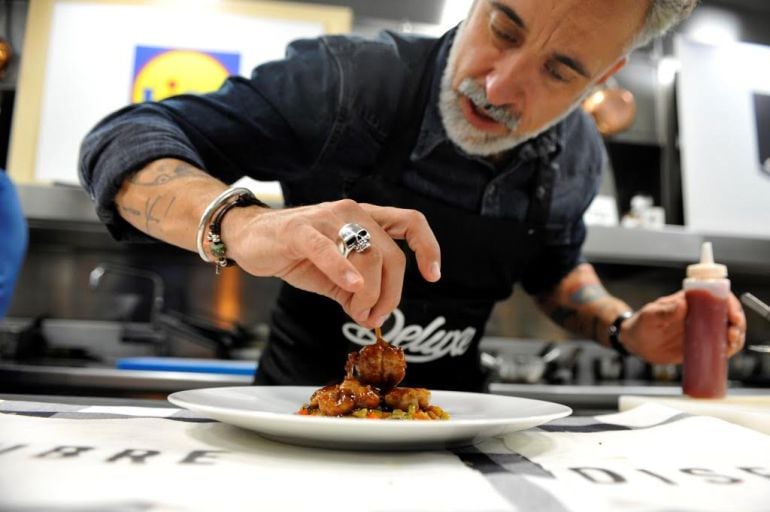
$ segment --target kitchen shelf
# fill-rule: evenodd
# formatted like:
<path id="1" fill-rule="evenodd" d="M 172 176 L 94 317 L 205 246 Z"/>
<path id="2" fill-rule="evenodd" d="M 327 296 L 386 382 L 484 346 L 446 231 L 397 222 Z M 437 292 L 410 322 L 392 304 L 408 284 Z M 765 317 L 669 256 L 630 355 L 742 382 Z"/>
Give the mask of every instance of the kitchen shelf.
<path id="1" fill-rule="evenodd" d="M 651 266 L 681 266 L 695 261 L 699 258 L 702 241 L 711 241 L 719 261 L 729 266 L 731 270 L 743 270 L 757 272 L 770 272 L 770 238 L 738 236 L 694 232 L 682 226 L 668 226 L 658 229 L 589 226 L 584 251 L 587 260 L 596 263 L 609 263 Z M 24 213 L 32 228 L 49 229 L 103 233 L 105 239 L 111 239 L 96 217 L 92 203 L 85 192 L 80 187 L 65 185 L 19 185 L 18 190 Z"/>
<path id="2" fill-rule="evenodd" d="M 667 226 L 661 229 L 625 228 L 617 227 L 589 226 L 587 239 L 584 248 L 584 255 L 590 262 L 605 263 L 619 263 L 661 266 L 680 266 L 695 262 L 699 259 L 701 246 L 704 241 L 712 242 L 715 254 L 720 262 L 726 264 L 732 270 L 742 269 L 763 272 L 770 272 L 770 238 L 735 236 L 694 232 L 682 226 Z"/>

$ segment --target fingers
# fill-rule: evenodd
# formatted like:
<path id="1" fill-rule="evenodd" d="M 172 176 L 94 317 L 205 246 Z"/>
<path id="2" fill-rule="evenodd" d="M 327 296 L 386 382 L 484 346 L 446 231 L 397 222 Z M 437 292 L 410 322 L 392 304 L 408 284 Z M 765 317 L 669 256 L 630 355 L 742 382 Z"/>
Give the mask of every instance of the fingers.
<path id="1" fill-rule="evenodd" d="M 669 324 L 679 324 L 683 325 L 687 310 L 684 294 L 679 292 L 674 294 L 660 298 L 646 305 L 641 312 L 648 313 L 652 313 L 658 322 Z"/>
<path id="2" fill-rule="evenodd" d="M 732 356 L 738 352 L 742 349 L 745 343 L 745 332 L 736 326 L 730 326 L 728 329 L 728 356 Z"/>
<path id="3" fill-rule="evenodd" d="M 730 294 L 728 301 L 728 320 L 731 325 L 735 326 L 744 331 L 746 328 L 746 320 L 744 312 L 739 300 L 734 294 Z"/>
<path id="4" fill-rule="evenodd" d="M 343 290 L 354 293 L 364 289 L 365 280 L 357 268 L 339 252 L 337 245 L 328 237 L 324 235 L 312 226 L 308 224 L 300 224 L 296 229 L 291 241 L 290 248 L 302 258 L 306 258 L 322 272 L 330 281 Z"/>
<path id="5" fill-rule="evenodd" d="M 731 293 L 728 299 L 728 321 L 729 325 L 728 332 L 728 356 L 731 356 L 740 351 L 743 347 L 745 343 L 746 321 L 744 312 L 739 300 Z"/>
<path id="6" fill-rule="evenodd" d="M 360 323 L 369 323 L 373 306 L 380 302 L 392 304 L 394 293 L 400 300 L 400 285 L 397 292 L 386 290 L 385 301 L 381 296 L 381 286 L 383 259 L 380 250 L 373 247 L 360 254 L 353 251 L 347 259 L 340 253 L 336 243 L 309 224 L 304 224 L 297 227 L 292 248 L 303 260 L 307 260 L 316 271 L 316 274 L 305 268 L 302 274 L 295 272 L 293 278 L 312 284 L 315 292 L 325 295 L 339 302 L 349 316 Z M 378 311 L 378 317 L 386 312 Z M 353 262 L 359 262 L 359 269 Z"/>
<path id="7" fill-rule="evenodd" d="M 686 313 L 686 305 L 685 292 L 681 290 L 677 292 L 660 298 L 654 303 L 664 306 L 665 311 L 669 313 L 677 312 Z"/>
<path id="8" fill-rule="evenodd" d="M 657 364 L 675 364 L 681 362 L 683 355 L 684 321 L 687 309 L 684 294 L 677 293 L 659 298 L 647 304 L 638 311 L 633 325 L 634 337 L 638 340 L 636 352 L 649 362 Z"/>
<path id="9" fill-rule="evenodd" d="M 264 221 L 258 224 L 270 234 L 266 243 L 252 249 L 252 254 L 262 251 L 261 265 L 254 263 L 248 266 L 255 275 L 275 275 L 300 288 L 322 294 L 338 302 L 355 321 L 370 327 L 379 326 L 400 302 L 406 262 L 405 254 L 392 239 L 405 239 L 416 255 L 421 274 L 431 282 L 440 279 L 440 250 L 435 237 L 423 215 L 416 211 L 359 204 L 349 199 L 286 210 L 273 214 L 271 223 Z M 340 254 L 338 247 L 340 227 L 347 223 L 358 223 L 368 231 L 371 238 L 371 246 L 361 253 L 353 252 L 346 257 Z"/>
<path id="10" fill-rule="evenodd" d="M 360 324 L 370 327 L 379 326 L 400 301 L 405 267 L 405 256 L 389 235 L 371 219 L 362 219 L 362 213 L 355 203 L 342 201 L 334 204 L 328 204 L 293 223 L 285 231 L 290 232 L 290 250 L 301 266 L 305 261 L 308 266 L 315 268 L 318 272 L 312 272 L 307 268 L 290 267 L 287 273 L 292 278 L 283 277 L 288 280 L 299 281 L 298 286 L 327 296 L 338 302 L 350 317 Z M 372 246 L 360 253 L 352 251 L 347 258 L 338 251 L 338 228 L 344 224 L 343 219 L 357 222 L 370 232 Z"/>
<path id="11" fill-rule="evenodd" d="M 397 307 L 400 302 L 403 289 L 403 272 L 406 263 L 405 257 L 399 249 L 396 254 L 392 255 L 394 265 L 383 265 L 381 278 L 382 282 L 381 288 L 381 292 L 376 305 L 372 308 L 369 319 L 366 324 L 371 327 L 378 327 L 382 325 L 390 313 Z"/>
<path id="12" fill-rule="evenodd" d="M 359 323 L 367 325 L 371 322 L 372 310 L 382 297 L 382 292 L 391 295 L 394 291 L 382 287 L 382 279 L 383 257 L 380 250 L 373 247 L 363 253 L 351 253 L 349 257 L 352 263 L 360 260 L 360 271 L 363 277 L 365 285 L 360 289 L 351 295 L 349 302 L 343 305 L 350 316 Z M 398 294 L 400 300 L 400 290 Z"/>
<path id="13" fill-rule="evenodd" d="M 439 244 L 435 236 L 423 214 L 415 210 L 411 210 L 362 204 L 363 208 L 382 228 L 388 235 L 395 239 L 404 239 L 411 250 L 414 252 L 421 275 L 430 282 L 438 281 L 441 276 L 441 257 Z"/>

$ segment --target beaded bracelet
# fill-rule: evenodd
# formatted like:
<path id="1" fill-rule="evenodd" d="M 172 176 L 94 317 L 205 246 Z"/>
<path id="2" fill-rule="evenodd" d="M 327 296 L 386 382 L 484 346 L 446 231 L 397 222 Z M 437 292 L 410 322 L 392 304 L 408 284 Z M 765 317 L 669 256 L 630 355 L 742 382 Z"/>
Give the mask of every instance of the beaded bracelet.
<path id="1" fill-rule="evenodd" d="M 259 200 L 249 189 L 241 187 L 227 189 L 214 199 L 207 207 L 201 216 L 198 226 L 196 241 L 197 251 L 202 260 L 207 263 L 212 262 L 204 248 L 204 234 L 209 243 L 210 251 L 215 258 L 216 272 L 218 275 L 221 269 L 230 265 L 233 261 L 226 258 L 226 247 L 221 238 L 221 224 L 225 214 L 232 208 L 253 205 L 268 207 L 265 203 Z"/>
<path id="2" fill-rule="evenodd" d="M 216 259 L 215 264 L 216 273 L 219 274 L 221 269 L 232 265 L 234 262 L 226 257 L 226 246 L 222 240 L 221 235 L 221 224 L 225 214 L 235 207 L 242 207 L 254 205 L 263 206 L 267 206 L 259 200 L 253 195 L 243 195 L 237 196 L 235 200 L 226 204 L 218 210 L 214 218 L 210 223 L 207 238 L 209 245 L 209 250 Z"/>

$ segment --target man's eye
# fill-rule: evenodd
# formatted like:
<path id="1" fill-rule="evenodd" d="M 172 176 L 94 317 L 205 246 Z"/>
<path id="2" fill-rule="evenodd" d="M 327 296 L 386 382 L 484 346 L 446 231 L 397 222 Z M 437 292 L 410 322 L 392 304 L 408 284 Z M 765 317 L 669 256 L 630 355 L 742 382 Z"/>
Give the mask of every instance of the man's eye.
<path id="1" fill-rule="evenodd" d="M 511 45 L 515 45 L 519 44 L 520 40 L 517 34 L 510 33 L 499 28 L 492 24 L 490 27 L 493 34 L 497 39 Z"/>
<path id="2" fill-rule="evenodd" d="M 552 78 L 560 82 L 568 83 L 571 79 L 569 77 L 562 73 L 558 66 L 551 63 L 546 63 L 545 67 L 547 74 Z"/>

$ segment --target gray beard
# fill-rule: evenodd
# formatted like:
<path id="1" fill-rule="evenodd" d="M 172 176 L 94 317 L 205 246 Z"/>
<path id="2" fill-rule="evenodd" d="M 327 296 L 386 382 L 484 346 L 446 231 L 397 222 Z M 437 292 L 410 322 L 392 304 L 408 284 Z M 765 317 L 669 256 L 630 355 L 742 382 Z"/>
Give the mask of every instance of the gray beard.
<path id="1" fill-rule="evenodd" d="M 467 97 L 480 110 L 486 113 L 496 121 L 508 127 L 511 132 L 515 131 L 521 118 L 519 114 L 509 112 L 500 107 L 490 106 L 484 89 L 469 78 L 464 79 L 458 88 L 460 92 L 453 90 L 451 83 L 455 65 L 455 44 L 460 35 L 459 31 L 452 46 L 442 78 L 439 99 L 439 109 L 443 125 L 450 140 L 467 154 L 487 157 L 506 152 L 546 131 L 565 118 L 590 94 L 590 88 L 562 113 L 538 130 L 518 135 L 509 134 L 495 134 L 480 130 L 468 122 L 463 113 L 460 105 L 461 95 Z"/>

